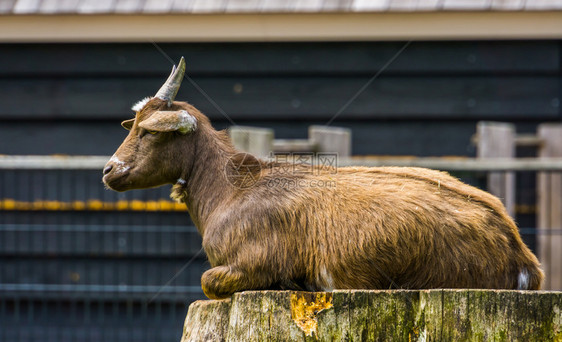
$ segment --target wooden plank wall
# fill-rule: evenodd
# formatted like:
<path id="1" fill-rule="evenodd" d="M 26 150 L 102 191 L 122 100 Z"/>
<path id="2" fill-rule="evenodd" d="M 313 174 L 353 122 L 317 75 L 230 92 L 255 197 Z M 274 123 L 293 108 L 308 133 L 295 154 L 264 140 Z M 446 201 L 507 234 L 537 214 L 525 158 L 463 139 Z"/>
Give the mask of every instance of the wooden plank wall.
<path id="1" fill-rule="evenodd" d="M 514 122 L 519 133 L 534 132 L 538 123 L 561 120 L 561 61 L 559 41 L 465 41 L 461 42 L 414 42 L 333 121 L 332 125 L 352 129 L 352 154 L 441 156 L 446 155 L 476 155 L 470 139 L 479 120 Z M 0 44 L 0 154 L 84 154 L 111 155 L 127 134 L 118 123 L 132 116 L 131 105 L 145 96 L 153 95 L 168 75 L 171 64 L 153 44 L 101 44 Z M 225 128 L 233 124 L 273 128 L 277 139 L 306 139 L 310 125 L 325 125 L 402 46 L 405 42 L 295 43 L 157 44 L 174 61 L 185 55 L 190 80 L 184 81 L 177 98 L 189 101 L 209 116 L 217 128 Z M 160 285 L 194 255 L 199 241 L 186 213 L 96 211 L 70 212 L 34 210 L 0 212 L 0 259 L 7 267 L 0 269 L 0 283 L 143 285 Z M 78 175 L 17 171 L 0 173 L 0 199 L 9 197 L 23 201 L 46 200 L 66 201 L 96 199 L 106 201 L 167 199 L 167 189 L 120 194 L 104 191 L 100 181 L 101 171 Z M 201 255 L 177 280 L 177 284 L 198 287 L 200 274 L 208 266 Z M 70 317 L 60 311 L 68 297 L 55 297 L 44 308 L 43 328 L 53 330 L 51 316 Z M 187 296 L 178 292 L 168 296 L 180 330 L 183 307 L 172 304 Z M 131 305 L 142 305 L 144 299 L 117 295 L 106 303 L 130 300 Z M 32 324 L 22 320 L 20 325 L 5 324 L 16 336 Z M 20 293 L 17 298 L 5 291 L 14 301 L 6 305 L 16 308 L 16 301 L 32 298 L 32 293 Z M 91 299 L 83 293 L 74 298 L 84 305 Z M 146 330 L 154 329 L 151 318 L 157 311 L 147 315 Z M 151 231 L 153 226 L 168 226 L 173 228 L 160 232 Z M 38 329 L 29 336 L 40 336 L 45 331 Z M 0 325 L 0 340 L 12 338 L 3 334 Z M 193 291 L 188 300 L 202 296 Z M 71 241 L 68 248 L 56 244 Z M 100 303 L 100 318 L 106 308 Z M 4 321 L 13 316 L 8 309 Z M 173 241 L 178 244 L 170 247 L 165 241 Z M 70 330 L 82 327 L 79 321 Z M 116 335 L 105 340 L 120 340 Z M 83 229 L 65 229 L 69 225 Z M 118 320 L 128 317 L 117 315 Z"/>
<path id="2" fill-rule="evenodd" d="M 559 85 L 556 76 L 559 70 L 558 41 L 545 42 L 413 43 L 345 112 L 346 119 L 385 118 L 449 118 L 461 116 L 465 119 L 486 117 L 527 118 L 531 112 L 546 119 L 557 119 L 560 111 L 551 101 L 559 96 Z M 403 43 L 354 43 L 298 44 L 161 44 L 162 49 L 176 62 L 182 54 L 187 58 L 187 73 L 234 119 L 272 119 L 278 116 L 302 120 L 329 118 L 398 51 Z M 0 101 L 4 104 L 0 117 L 4 119 L 26 118 L 117 119 L 128 113 L 132 102 L 143 96 L 153 94 L 169 72 L 170 63 L 152 44 L 99 44 L 78 44 L 74 45 L 1 45 L 4 63 L 0 66 Z M 225 119 L 193 86 L 185 84 L 178 96 L 196 104 L 213 119 Z"/>
<path id="3" fill-rule="evenodd" d="M 332 124 L 351 128 L 354 134 L 353 151 L 357 154 L 403 154 L 436 155 L 475 153 L 467 146 L 477 120 L 517 121 L 524 129 L 533 130 L 536 123 L 560 119 L 560 45 L 558 41 L 495 41 L 491 42 L 413 42 Z M 3 62 L 0 66 L 0 120 L 6 129 L 0 140 L 0 153 L 64 153 L 109 154 L 124 136 L 116 122 L 132 115 L 130 107 L 134 102 L 156 91 L 169 72 L 170 62 L 151 44 L 2 44 L 0 48 Z M 192 84 L 185 82 L 177 98 L 188 100 L 210 116 L 216 126 L 222 128 L 232 125 L 221 111 L 239 125 L 274 127 L 277 138 L 305 138 L 309 124 L 326 124 L 368 80 L 403 46 L 403 42 L 371 43 L 159 44 L 160 48 L 176 62 L 182 54 L 187 57 L 188 76 L 206 93 L 202 93 Z M 66 139 L 79 139 L 85 132 L 93 139 L 79 144 L 67 144 Z M 28 142 L 23 132 L 32 132 L 35 144 Z"/>

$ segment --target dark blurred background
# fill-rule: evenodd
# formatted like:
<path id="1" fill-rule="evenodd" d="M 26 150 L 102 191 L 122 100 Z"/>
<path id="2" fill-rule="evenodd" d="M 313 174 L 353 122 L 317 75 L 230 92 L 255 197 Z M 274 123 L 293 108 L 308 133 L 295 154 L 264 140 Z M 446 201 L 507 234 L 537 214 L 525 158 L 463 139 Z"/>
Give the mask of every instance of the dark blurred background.
<path id="1" fill-rule="evenodd" d="M 471 139 L 479 120 L 515 123 L 518 133 L 534 133 L 539 123 L 561 121 L 562 73 L 561 39 L 501 36 L 454 39 L 454 33 L 448 39 L 418 38 L 397 55 L 409 39 L 334 39 L 299 41 L 185 41 L 180 39 L 135 41 L 60 41 L 57 37 L 16 41 L 7 34 L 0 44 L 0 155 L 111 155 L 127 134 L 119 122 L 132 116 L 131 105 L 146 96 L 152 96 L 167 77 L 173 62 L 185 55 L 188 79 L 184 81 L 176 99 L 188 101 L 210 117 L 217 130 L 234 124 L 273 128 L 276 138 L 305 138 L 309 125 L 325 125 L 380 70 L 380 75 L 330 124 L 352 129 L 352 155 L 476 156 Z M 203 253 L 199 253 L 201 240 L 185 209 L 169 204 L 169 187 L 119 194 L 103 189 L 100 170 L 36 170 L 0 169 L 0 341 L 160 341 L 179 340 L 188 303 L 204 297 L 200 287 L 200 276 L 209 266 Z M 535 173 L 518 173 L 516 217 L 521 228 L 529 228 L 523 239 L 535 250 Z M 38 2 L 37 12 L 17 12 L 18 1 L 8 1 L 0 21 L 21 14 L 43 16 L 50 1 Z M 456 174 L 469 183 L 485 187 L 485 174 Z M 518 148 L 517 156 L 536 156 L 534 148 Z M 71 10 L 59 19 L 82 15 Z M 341 16 L 350 8 L 340 3 Z M 115 1 L 111 8 L 118 9 L 123 2 Z M 152 2 L 138 2 L 142 8 Z"/>

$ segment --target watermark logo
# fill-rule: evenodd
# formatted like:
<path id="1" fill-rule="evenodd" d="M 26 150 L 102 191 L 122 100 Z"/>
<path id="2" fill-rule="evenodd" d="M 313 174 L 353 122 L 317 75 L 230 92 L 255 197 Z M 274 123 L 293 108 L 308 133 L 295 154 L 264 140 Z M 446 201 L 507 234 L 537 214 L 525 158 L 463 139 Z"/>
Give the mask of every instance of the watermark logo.
<path id="1" fill-rule="evenodd" d="M 238 153 L 230 157 L 225 167 L 225 171 L 226 177 L 230 184 L 240 189 L 246 189 L 250 188 L 260 181 L 265 173 L 265 186 L 272 188 L 276 187 L 288 189 L 309 187 L 314 188 L 329 188 L 336 187 L 336 180 L 332 176 L 337 174 L 337 153 L 271 153 L 269 163 L 262 163 L 252 155 L 247 153 Z M 264 171 L 261 169 L 267 167 Z"/>
<path id="2" fill-rule="evenodd" d="M 305 153 L 271 153 L 270 158 L 273 162 L 270 167 L 271 174 L 276 176 L 291 175 L 314 175 L 329 174 L 333 175 L 337 174 L 337 153 L 316 153 L 309 152 Z"/>
<path id="3" fill-rule="evenodd" d="M 260 161 L 252 155 L 247 153 L 238 153 L 230 157 L 225 167 L 225 174 L 228 181 L 234 186 L 241 189 L 249 188 L 255 185 L 260 179 L 262 170 Z"/>
<path id="4" fill-rule="evenodd" d="M 283 177 L 273 177 L 275 178 L 268 179 L 266 185 L 271 188 L 282 188 L 286 189 L 307 188 L 336 188 L 336 179 L 325 179 L 305 178 Z"/>
<path id="5" fill-rule="evenodd" d="M 271 155 L 272 162 L 270 168 L 270 176 L 267 180 L 267 186 L 271 188 L 282 188 L 286 189 L 303 188 L 336 188 L 336 180 L 331 176 L 337 174 L 337 153 L 276 153 Z"/>

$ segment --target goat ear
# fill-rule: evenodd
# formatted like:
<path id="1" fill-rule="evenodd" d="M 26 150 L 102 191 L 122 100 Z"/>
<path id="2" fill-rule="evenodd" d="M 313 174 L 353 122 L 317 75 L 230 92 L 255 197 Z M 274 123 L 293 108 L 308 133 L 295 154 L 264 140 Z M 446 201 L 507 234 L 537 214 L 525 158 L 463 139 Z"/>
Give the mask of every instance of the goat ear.
<path id="1" fill-rule="evenodd" d="M 195 130 L 197 125 L 197 119 L 184 110 L 180 110 L 178 111 L 156 111 L 147 119 L 139 123 L 139 127 L 143 128 L 150 131 L 167 132 L 177 131 L 182 134 L 186 134 Z"/>
<path id="2" fill-rule="evenodd" d="M 132 126 L 133 126 L 134 122 L 135 119 L 128 119 L 130 120 L 126 120 L 121 123 L 122 127 L 126 129 L 127 130 L 131 130 Z"/>

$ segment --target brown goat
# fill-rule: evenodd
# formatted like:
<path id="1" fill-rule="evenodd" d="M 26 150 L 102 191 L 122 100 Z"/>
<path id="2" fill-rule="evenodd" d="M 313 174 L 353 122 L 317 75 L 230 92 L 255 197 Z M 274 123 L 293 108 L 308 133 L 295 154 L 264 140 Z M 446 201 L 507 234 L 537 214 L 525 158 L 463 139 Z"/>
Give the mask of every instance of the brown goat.
<path id="1" fill-rule="evenodd" d="M 121 191 L 174 184 L 171 197 L 186 204 L 190 215 L 203 238 L 203 246 L 212 267 L 202 275 L 202 287 L 208 298 L 225 298 L 238 291 L 263 289 L 330 290 L 334 289 L 453 288 L 540 289 L 543 276 L 538 260 L 522 241 L 515 224 L 497 197 L 465 184 L 443 172 L 420 168 L 383 167 L 379 168 L 354 167 L 286 173 L 286 164 L 262 161 L 236 151 L 225 133 L 214 130 L 207 117 L 190 104 L 173 101 L 186 68 L 183 59 L 154 98 L 145 99 L 135 106 L 136 118 L 122 122 L 130 133 L 105 167 L 103 181 L 111 189 Z M 231 175 L 240 175 L 241 184 L 232 180 Z"/>

